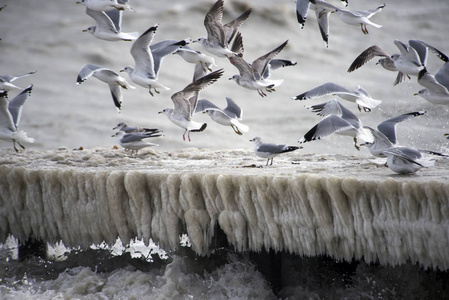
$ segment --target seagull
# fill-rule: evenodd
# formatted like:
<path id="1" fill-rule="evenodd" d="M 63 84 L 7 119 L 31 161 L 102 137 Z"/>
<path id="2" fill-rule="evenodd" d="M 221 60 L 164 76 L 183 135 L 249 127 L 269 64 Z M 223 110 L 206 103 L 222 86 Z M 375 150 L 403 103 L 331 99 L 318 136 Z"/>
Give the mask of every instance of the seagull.
<path id="1" fill-rule="evenodd" d="M 393 172 L 404 175 L 405 174 L 410 174 L 414 173 L 420 169 L 424 167 L 430 167 L 434 165 L 435 161 L 424 158 L 419 150 L 413 148 L 407 147 L 397 147 L 391 149 L 385 150 L 384 153 L 387 157 L 387 165 Z"/>
<path id="2" fill-rule="evenodd" d="M 302 147 L 294 146 L 290 146 L 281 144 L 263 143 L 261 138 L 259 137 L 254 137 L 254 138 L 250 140 L 250 142 L 254 142 L 254 151 L 256 155 L 263 158 L 267 158 L 267 162 L 266 166 L 268 166 L 268 162 L 271 160 L 270 166 L 271 165 L 273 164 L 273 159 L 274 157 L 283 153 L 294 151 L 298 149 L 302 149 Z"/>
<path id="3" fill-rule="evenodd" d="M 366 63 L 372 59 L 377 56 L 382 57 L 376 64 L 380 64 L 383 68 L 389 71 L 398 71 L 398 74 L 393 84 L 396 85 L 408 78 L 410 79 L 410 76 L 398 70 L 394 64 L 394 62 L 388 53 L 387 53 L 378 46 L 374 45 L 368 48 L 361 53 L 354 61 L 348 69 L 347 72 L 352 72 L 359 68 Z"/>
<path id="4" fill-rule="evenodd" d="M 334 11 L 344 23 L 351 25 L 360 25 L 361 29 L 364 34 L 368 34 L 369 33 L 366 26 L 370 25 L 377 28 L 381 28 L 382 26 L 371 21 L 369 19 L 376 14 L 381 11 L 382 11 L 386 4 L 383 4 L 372 10 L 359 10 L 354 12 L 344 9 L 336 8 Z"/>
<path id="5" fill-rule="evenodd" d="M 152 41 L 159 25 L 155 25 L 146 30 L 132 45 L 130 52 L 135 62 L 135 68 L 127 66 L 120 72 L 127 72 L 131 81 L 134 83 L 148 89 L 151 96 L 154 96 L 152 89 L 158 94 L 161 93 L 157 90 L 159 89 L 171 90 L 157 80 L 161 63 L 163 58 L 177 50 L 180 46 L 185 46 L 188 42 L 187 40 L 177 41 L 170 40 L 162 41 L 150 47 Z"/>
<path id="6" fill-rule="evenodd" d="M 22 149 L 26 149 L 21 143 L 34 143 L 35 139 L 28 137 L 26 132 L 22 130 L 18 131 L 18 126 L 21 118 L 22 112 L 22 108 L 25 102 L 31 94 L 32 86 L 32 85 L 26 88 L 10 101 L 8 100 L 6 91 L 0 91 L 0 139 L 7 141 L 12 141 L 14 149 L 18 154 L 19 150 L 16 146 L 16 141 Z"/>
<path id="7" fill-rule="evenodd" d="M 172 53 L 177 54 L 181 57 L 187 62 L 190 63 L 195 64 L 194 74 L 193 81 L 202 77 L 208 73 L 208 72 L 212 72 L 212 66 L 217 66 L 213 57 L 206 55 L 200 51 L 194 50 L 188 47 L 189 46 L 185 46 L 179 49 Z"/>
<path id="8" fill-rule="evenodd" d="M 223 74 L 223 69 L 220 69 L 200 78 L 186 86 L 183 90 L 173 94 L 171 98 L 174 104 L 174 108 L 167 108 L 159 112 L 165 114 L 171 122 L 185 129 L 183 136 L 183 140 L 185 141 L 185 134 L 188 133 L 188 139 L 190 142 L 190 132 L 200 132 L 205 130 L 207 126 L 206 122 L 202 124 L 192 120 L 193 114 L 195 111 L 197 104 L 199 92 L 209 85 L 218 80 Z"/>
<path id="9" fill-rule="evenodd" d="M 126 133 L 139 132 L 154 132 L 152 133 L 160 132 L 160 130 L 158 129 L 154 129 L 139 127 L 135 127 L 137 126 L 132 127 L 128 126 L 125 122 L 120 122 L 112 129 L 122 131 Z"/>
<path id="10" fill-rule="evenodd" d="M 370 130 L 374 138 L 373 142 L 367 142 L 360 145 L 366 146 L 372 155 L 378 157 L 387 157 L 383 152 L 386 150 L 391 149 L 398 146 L 398 143 L 396 133 L 396 128 L 397 124 L 406 120 L 419 116 L 425 115 L 427 111 L 416 111 L 414 112 L 406 113 L 386 120 L 377 125 L 377 130 L 367 126 L 364 127 Z"/>
<path id="11" fill-rule="evenodd" d="M 434 104 L 441 104 L 445 105 L 449 104 L 449 91 L 447 87 L 440 83 L 436 80 L 436 76 L 431 75 L 425 68 L 418 74 L 418 84 L 426 88 L 419 91 L 420 92 L 413 94 L 420 96 L 426 100 Z M 438 72 L 439 76 L 444 72 L 446 78 L 449 74 L 448 64 L 445 64 Z"/>
<path id="12" fill-rule="evenodd" d="M 132 8 L 127 4 L 127 0 L 125 1 L 121 0 L 119 4 L 117 0 L 81 0 L 76 2 L 76 4 L 82 4 L 86 6 L 88 8 L 95 11 L 102 11 L 123 10 L 132 10 Z"/>
<path id="13" fill-rule="evenodd" d="M 218 57 L 224 57 L 234 53 L 227 47 L 236 34 L 238 29 L 245 21 L 249 16 L 252 10 L 253 9 L 249 9 L 240 15 L 240 16 L 224 25 L 223 26 L 222 21 L 224 6 L 224 0 L 217 0 L 215 3 L 205 16 L 204 23 L 207 33 L 207 38 L 203 37 L 197 39 L 195 42 L 199 42 L 206 51 Z"/>
<path id="14" fill-rule="evenodd" d="M 437 71 L 435 75 L 431 75 L 426 68 L 422 69 L 418 75 L 418 84 L 426 88 L 413 95 L 419 95 L 428 101 L 434 104 L 449 104 L 449 63 L 448 65 L 449 57 L 437 49 L 421 41 L 413 40 L 409 42 L 418 52 L 425 66 L 427 59 L 427 49 L 429 49 L 445 62 L 443 66 Z"/>
<path id="15" fill-rule="evenodd" d="M 266 73 L 269 63 L 287 44 L 288 40 L 283 43 L 279 46 L 266 54 L 258 58 L 251 64 L 247 63 L 243 58 L 243 46 L 240 33 L 237 33 L 234 43 L 232 47 L 233 50 L 240 49 L 240 53 L 227 56 L 229 60 L 239 71 L 239 75 L 235 75 L 228 79 L 234 80 L 237 84 L 245 88 L 253 90 L 257 90 L 261 97 L 265 97 L 264 89 L 268 92 L 272 92 L 276 90 L 273 88 L 282 84 L 283 80 L 269 80 L 263 77 Z"/>
<path id="16" fill-rule="evenodd" d="M 442 60 L 446 62 L 448 60 L 447 56 L 437 49 L 421 41 L 415 40 L 410 40 L 408 45 L 398 40 L 394 40 L 394 43 L 400 51 L 400 54 L 394 54 L 390 56 L 389 54 L 376 45 L 370 47 L 363 51 L 353 62 L 347 72 L 351 72 L 359 68 L 372 59 L 377 56 L 383 57 L 378 62 L 381 66 L 390 71 L 397 71 L 399 72 L 393 85 L 395 85 L 403 81 L 406 77 L 410 78 L 409 75 L 416 76 L 425 68 L 425 64 L 427 60 L 427 49 L 430 49 L 434 53 Z"/>
<path id="17" fill-rule="evenodd" d="M 87 8 L 86 9 L 86 13 L 96 21 L 96 26 L 90 26 L 82 32 L 88 32 L 92 34 L 96 38 L 108 41 L 132 41 L 137 39 L 138 33 L 136 32 L 128 33 L 122 32 L 120 27 L 121 21 L 120 14 L 118 19 L 114 19 L 114 22 L 111 18 L 106 12 L 102 11 L 97 11 Z"/>
<path id="18" fill-rule="evenodd" d="M 352 136 L 354 140 L 354 145 L 357 150 L 360 150 L 356 140 L 361 139 L 365 141 L 372 141 L 373 137 L 369 130 L 363 128 L 362 122 L 349 110 L 342 105 L 338 100 L 334 99 L 327 102 L 309 107 L 306 107 L 314 112 L 318 112 L 318 115 L 325 117 L 325 118 L 308 131 L 299 142 L 300 143 L 308 142 L 326 137 L 335 133 L 341 135 Z"/>
<path id="19" fill-rule="evenodd" d="M 361 111 L 361 106 L 366 112 L 378 106 L 382 101 L 373 99 L 370 95 L 365 89 L 360 86 L 358 86 L 357 90 L 352 90 L 331 82 L 327 82 L 327 83 L 312 89 L 292 98 L 294 100 L 303 100 L 312 99 L 326 95 L 336 95 L 343 99 L 348 101 L 357 103 L 359 111 Z"/>
<path id="20" fill-rule="evenodd" d="M 198 100 L 197 106 L 195 112 L 202 112 L 208 114 L 211 118 L 211 119 L 220 124 L 226 126 L 231 126 L 234 131 L 239 135 L 241 135 L 249 130 L 249 127 L 239 122 L 242 118 L 243 112 L 241 108 L 229 97 L 225 97 L 227 102 L 227 105 L 225 109 L 221 109 L 207 99 L 202 99 Z"/>
<path id="21" fill-rule="evenodd" d="M 16 80 L 36 73 L 36 71 L 32 71 L 22 75 L 0 75 L 0 90 L 8 91 L 15 90 L 23 90 L 23 89 L 13 84 L 12 82 Z"/>
<path id="22" fill-rule="evenodd" d="M 296 0 L 296 13 L 298 22 L 302 28 L 304 27 L 308 12 L 309 8 L 315 11 L 318 24 L 322 38 L 325 43 L 326 47 L 328 47 L 329 27 L 329 16 L 337 7 L 325 1 L 321 0 Z M 345 0 L 341 0 L 346 7 L 349 3 Z"/>
<path id="23" fill-rule="evenodd" d="M 135 132 L 127 133 L 123 131 L 119 131 L 115 133 L 112 137 L 118 137 L 120 145 L 126 150 L 131 150 L 131 157 L 134 153 L 136 157 L 139 150 L 143 148 L 154 146 L 158 146 L 158 144 L 151 143 L 143 140 L 152 137 L 157 137 L 162 136 L 161 131 L 156 129 L 156 131 L 152 132 Z"/>
<path id="24" fill-rule="evenodd" d="M 87 64 L 82 67 L 77 77 L 77 85 L 79 85 L 92 76 L 108 84 L 110 89 L 113 100 L 118 112 L 120 112 L 123 99 L 121 88 L 127 89 L 130 88 L 134 89 L 135 87 L 131 86 L 125 79 L 112 70 L 98 65 L 92 64 Z"/>

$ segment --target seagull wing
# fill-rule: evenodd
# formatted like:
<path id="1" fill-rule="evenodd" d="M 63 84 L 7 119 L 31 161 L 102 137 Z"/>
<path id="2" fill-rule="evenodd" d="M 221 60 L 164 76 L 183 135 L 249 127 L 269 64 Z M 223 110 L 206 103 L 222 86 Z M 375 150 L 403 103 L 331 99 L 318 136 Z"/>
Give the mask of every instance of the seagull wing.
<path id="1" fill-rule="evenodd" d="M 77 84 L 81 84 L 82 83 L 87 79 L 93 75 L 93 73 L 99 69 L 102 69 L 103 67 L 93 64 L 87 64 L 83 66 L 79 73 L 77 77 Z"/>
<path id="2" fill-rule="evenodd" d="M 25 89 L 15 97 L 11 100 L 9 101 L 8 105 L 8 109 L 10 113 L 14 123 L 16 129 L 17 129 L 21 118 L 23 105 L 30 95 L 32 90 L 33 85 L 31 85 Z"/>
<path id="3" fill-rule="evenodd" d="M 86 8 L 86 14 L 90 16 L 96 21 L 98 29 L 102 31 L 109 31 L 117 34 L 120 32 L 119 31 L 115 26 L 113 22 L 109 17 L 104 11 L 95 11 L 88 8 Z"/>
<path id="4" fill-rule="evenodd" d="M 389 57 L 389 55 L 377 45 L 373 45 L 365 50 L 356 58 L 348 69 L 347 72 L 351 72 L 359 68 L 372 59 L 377 56 L 384 57 Z"/>
<path id="5" fill-rule="evenodd" d="M 436 73 L 434 76 L 438 83 L 439 83 L 445 87 L 449 90 L 449 64 L 447 63 L 445 63 Z"/>
<path id="6" fill-rule="evenodd" d="M 182 90 L 174 94 L 173 94 L 171 98 L 174 104 L 174 108 L 175 114 L 180 114 L 189 118 L 191 118 L 196 109 L 198 97 L 199 92 L 207 86 L 213 83 L 221 77 L 223 73 L 223 69 L 219 69 L 191 83 Z"/>
<path id="7" fill-rule="evenodd" d="M 12 131 L 16 131 L 16 127 L 14 123 L 13 119 L 8 109 L 8 105 L 7 92 L 5 91 L 0 91 L 0 127 L 6 128 Z"/>
<path id="8" fill-rule="evenodd" d="M 249 9 L 243 13 L 238 17 L 232 21 L 228 22 L 227 24 L 223 25 L 223 28 L 225 36 L 225 40 L 228 45 L 237 32 L 238 28 L 244 23 L 249 16 L 253 9 Z"/>
<path id="9" fill-rule="evenodd" d="M 121 32 L 122 17 L 123 11 L 121 10 L 113 9 L 105 12 L 106 14 L 110 19 L 118 32 Z"/>
<path id="10" fill-rule="evenodd" d="M 156 78 L 156 73 L 154 69 L 154 61 L 153 56 L 150 50 L 150 45 L 153 39 L 157 29 L 158 25 L 151 27 L 144 32 L 140 37 L 135 40 L 130 50 L 131 55 L 132 55 L 135 62 L 135 72 L 153 79 Z"/>
<path id="11" fill-rule="evenodd" d="M 349 122 L 336 115 L 329 115 L 317 124 L 305 134 L 303 138 L 300 142 L 301 143 L 323 138 L 331 135 L 337 132 L 349 130 L 354 128 Z"/>
<path id="12" fill-rule="evenodd" d="M 302 28 L 304 27 L 308 12 L 310 5 L 310 1 L 308 0 L 296 0 L 296 12 L 297 20 L 301 27 Z"/>
<path id="13" fill-rule="evenodd" d="M 405 120 L 409 119 L 413 117 L 424 115 L 427 112 L 423 111 L 418 111 L 414 112 L 408 113 L 402 115 L 391 118 L 380 123 L 377 127 L 378 131 L 385 135 L 392 144 L 397 144 L 397 140 L 396 133 L 395 129 L 397 124 Z"/>
<path id="14" fill-rule="evenodd" d="M 233 64 L 239 71 L 239 73 L 242 78 L 247 78 L 251 80 L 256 80 L 254 74 L 253 70 L 249 64 L 240 56 L 236 55 L 229 55 L 228 58 L 232 65 Z"/>
<path id="15" fill-rule="evenodd" d="M 232 118 L 236 118 L 239 120 L 241 120 L 242 119 L 243 111 L 237 104 L 234 100 L 228 97 L 226 97 L 227 105 L 225 109 L 223 111 L 225 114 Z"/>
<path id="16" fill-rule="evenodd" d="M 311 99 L 319 97 L 326 95 L 337 94 L 346 94 L 354 96 L 357 96 L 354 92 L 344 87 L 337 84 L 330 82 L 328 82 L 308 91 L 301 94 L 295 97 L 293 97 L 297 100 L 302 100 Z"/>
<path id="17" fill-rule="evenodd" d="M 414 48 L 407 45 L 398 40 L 394 40 L 394 43 L 398 48 L 402 57 L 412 62 L 418 66 L 424 65 L 423 64 L 417 52 Z"/>
<path id="18" fill-rule="evenodd" d="M 177 50 L 186 45 L 190 41 L 188 40 L 183 40 L 179 41 L 171 40 L 166 41 L 168 42 L 163 41 L 158 43 L 157 47 L 152 48 L 150 47 L 151 52 L 152 54 L 154 65 L 154 71 L 157 78 L 162 61 L 165 57 L 166 56 L 173 53 Z"/>
<path id="19" fill-rule="evenodd" d="M 217 106 L 210 101 L 206 99 L 200 99 L 197 101 L 197 105 L 194 113 L 203 112 L 206 110 L 217 110 L 221 111 Z"/>
<path id="20" fill-rule="evenodd" d="M 207 38 L 209 42 L 220 45 L 224 47 L 227 45 L 225 39 L 225 33 L 223 28 L 222 21 L 224 1 L 222 0 L 217 0 L 215 3 L 206 15 L 204 21 L 204 25 L 206 29 L 207 33 Z"/>
<path id="21" fill-rule="evenodd" d="M 422 69 L 418 75 L 418 84 L 426 88 L 433 93 L 436 93 L 445 95 L 449 96 L 449 92 L 447 88 L 438 82 L 437 81 L 434 76 L 429 73 L 426 69 Z"/>
<path id="22" fill-rule="evenodd" d="M 262 78 L 262 76 L 267 68 L 268 64 L 274 57 L 280 53 L 287 44 L 289 40 L 287 40 L 279 46 L 274 49 L 271 51 L 255 60 L 252 64 L 252 69 L 254 73 L 256 78 Z"/>

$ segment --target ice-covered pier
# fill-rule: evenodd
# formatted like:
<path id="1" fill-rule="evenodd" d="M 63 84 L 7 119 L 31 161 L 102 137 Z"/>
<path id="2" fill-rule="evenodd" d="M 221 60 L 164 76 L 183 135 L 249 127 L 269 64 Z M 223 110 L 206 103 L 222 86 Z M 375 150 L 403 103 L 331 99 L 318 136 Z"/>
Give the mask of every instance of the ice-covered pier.
<path id="1" fill-rule="evenodd" d="M 119 236 L 124 243 L 135 237 L 154 240 L 166 249 L 178 248 L 180 235 L 187 233 L 190 238 L 193 250 L 200 254 L 208 254 L 214 247 L 214 233 L 223 232 L 228 242 L 238 251 L 270 249 L 309 256 L 326 254 L 337 259 L 361 259 L 394 265 L 408 261 L 432 268 L 449 269 L 449 159 L 439 159 L 434 167 L 420 170 L 416 175 L 404 176 L 395 175 L 383 165 L 383 160 L 364 157 L 321 155 L 297 152 L 276 158 L 273 166 L 258 168 L 266 163 L 248 150 L 215 151 L 190 149 L 170 153 L 142 152 L 138 158 L 130 158 L 121 150 L 97 149 L 93 150 L 28 151 L 20 155 L 4 150 L 0 163 L 0 242 L 5 241 L 9 234 L 23 241 L 32 236 L 54 244 L 61 240 L 65 245 L 87 247 L 93 243 L 114 243 Z"/>

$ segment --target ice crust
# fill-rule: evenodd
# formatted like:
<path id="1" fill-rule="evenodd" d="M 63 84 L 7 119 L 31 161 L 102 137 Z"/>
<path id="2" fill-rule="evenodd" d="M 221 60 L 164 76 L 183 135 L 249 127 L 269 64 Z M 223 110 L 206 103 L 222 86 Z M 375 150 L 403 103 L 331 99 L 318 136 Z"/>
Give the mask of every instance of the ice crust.
<path id="1" fill-rule="evenodd" d="M 6 152 L 0 162 L 0 242 L 4 242 L 10 234 L 23 241 L 31 235 L 52 243 L 61 241 L 67 246 L 87 247 L 104 242 L 113 245 L 118 237 L 126 244 L 136 236 L 148 243 L 150 238 L 165 249 L 176 249 L 179 245 L 179 237 L 185 232 L 190 237 L 193 251 L 205 256 L 214 249 L 213 237 L 218 225 L 223 230 L 229 243 L 238 251 L 271 249 L 309 256 L 326 254 L 338 259 L 350 260 L 363 258 L 367 262 L 395 265 L 410 261 L 429 268 L 449 269 L 449 195 L 448 160 L 440 159 L 433 168 L 423 169 L 413 176 L 397 176 L 383 166 L 384 160 L 360 157 L 293 153 L 277 158 L 273 166 L 260 168 L 266 162 L 247 150 L 210 151 L 191 148 L 169 153 L 150 150 L 130 159 L 122 150 L 97 149 L 91 150 L 29 151 L 21 156 Z"/>

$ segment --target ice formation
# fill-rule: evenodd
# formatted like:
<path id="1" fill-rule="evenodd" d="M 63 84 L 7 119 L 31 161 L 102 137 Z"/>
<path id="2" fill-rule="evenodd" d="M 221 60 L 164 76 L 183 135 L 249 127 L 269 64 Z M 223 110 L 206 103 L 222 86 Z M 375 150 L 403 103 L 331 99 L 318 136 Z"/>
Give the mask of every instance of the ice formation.
<path id="1" fill-rule="evenodd" d="M 86 247 L 104 242 L 114 244 L 118 236 L 126 243 L 137 236 L 147 242 L 151 239 L 166 249 L 178 248 L 181 234 L 188 233 L 194 251 L 204 256 L 214 248 L 213 237 L 219 225 L 230 244 L 238 251 L 270 249 L 309 256 L 326 254 L 338 259 L 350 260 L 354 258 L 394 265 L 410 261 L 430 268 L 449 269 L 449 199 L 448 160 L 438 160 L 434 168 L 425 169 L 412 176 L 396 176 L 378 159 L 297 153 L 289 154 L 270 168 L 244 168 L 260 161 L 250 150 L 214 151 L 191 149 L 168 153 L 145 152 L 137 158 L 130 158 L 118 150 L 102 150 L 27 152 L 28 158 L 5 154 L 0 162 L 0 243 L 10 235 L 25 241 L 31 234 L 53 244 L 61 240 L 65 245 Z"/>

